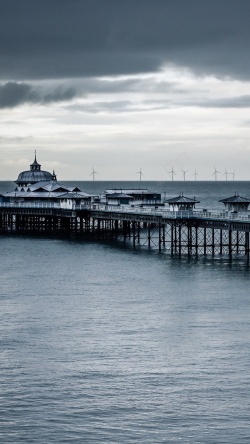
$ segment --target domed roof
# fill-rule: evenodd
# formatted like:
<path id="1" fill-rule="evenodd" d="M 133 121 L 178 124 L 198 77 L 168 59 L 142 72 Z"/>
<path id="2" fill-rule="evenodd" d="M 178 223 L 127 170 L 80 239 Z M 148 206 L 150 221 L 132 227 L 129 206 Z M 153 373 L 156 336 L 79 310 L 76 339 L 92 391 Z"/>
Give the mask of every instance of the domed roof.
<path id="1" fill-rule="evenodd" d="M 30 170 L 21 172 L 18 177 L 18 179 L 14 182 L 18 185 L 24 185 L 33 184 L 42 181 L 47 181 L 56 180 L 56 176 L 47 171 L 41 170 L 41 165 L 37 162 L 36 158 L 36 154 L 35 153 L 35 158 L 33 163 L 30 166 Z"/>
<path id="2" fill-rule="evenodd" d="M 39 171 L 25 171 L 20 173 L 17 180 L 14 182 L 17 183 L 19 185 L 28 184 L 32 184 L 41 181 L 49 181 L 53 180 L 53 175 L 50 173 L 46 171 L 41 170 Z"/>

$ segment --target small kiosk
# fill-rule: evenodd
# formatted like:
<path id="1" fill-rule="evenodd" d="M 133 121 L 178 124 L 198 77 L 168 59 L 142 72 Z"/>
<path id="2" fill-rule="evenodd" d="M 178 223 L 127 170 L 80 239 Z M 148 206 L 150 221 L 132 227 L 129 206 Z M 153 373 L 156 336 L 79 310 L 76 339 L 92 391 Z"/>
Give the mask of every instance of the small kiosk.
<path id="1" fill-rule="evenodd" d="M 174 198 L 168 199 L 165 200 L 165 203 L 168 203 L 170 211 L 192 211 L 195 207 L 195 203 L 201 203 L 195 199 L 197 198 L 190 198 L 183 195 L 183 193 L 178 196 Z"/>
<path id="2" fill-rule="evenodd" d="M 238 195 L 240 194 L 236 193 L 235 194 L 235 195 L 231 197 L 224 199 L 218 201 L 224 203 L 225 207 L 225 211 L 237 212 L 240 211 L 247 211 L 250 203 L 250 199 L 245 198 Z"/>

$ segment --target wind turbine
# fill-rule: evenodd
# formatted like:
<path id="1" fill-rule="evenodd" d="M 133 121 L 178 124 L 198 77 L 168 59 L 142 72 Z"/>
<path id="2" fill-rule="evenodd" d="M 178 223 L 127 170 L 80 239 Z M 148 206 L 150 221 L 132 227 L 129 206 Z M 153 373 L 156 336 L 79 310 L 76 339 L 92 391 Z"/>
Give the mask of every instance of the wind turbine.
<path id="1" fill-rule="evenodd" d="M 235 170 L 231 173 L 227 173 L 230 174 L 233 176 L 233 182 L 235 179 Z"/>
<path id="2" fill-rule="evenodd" d="M 195 168 L 195 173 L 193 175 L 195 178 L 195 182 L 197 180 L 197 176 L 198 174 Z"/>
<path id="3" fill-rule="evenodd" d="M 217 171 L 214 165 L 214 171 L 213 175 L 215 176 L 215 181 L 217 181 L 217 174 L 220 173 L 218 170 Z"/>
<path id="4" fill-rule="evenodd" d="M 139 174 L 140 176 L 140 180 L 139 178 L 140 182 L 143 175 L 142 170 L 142 168 L 140 168 L 140 171 L 135 174 Z"/>
<path id="5" fill-rule="evenodd" d="M 173 166 L 171 172 L 170 170 L 168 174 L 171 174 L 171 179 L 173 182 L 174 179 L 174 175 L 176 175 L 175 171 L 174 173 L 174 168 Z"/>
<path id="6" fill-rule="evenodd" d="M 183 172 L 183 176 L 184 182 L 186 179 L 186 172 L 187 174 L 188 170 L 183 170 L 181 167 L 181 171 Z"/>
<path id="7" fill-rule="evenodd" d="M 231 174 L 227 172 L 226 168 L 225 167 L 225 172 L 222 174 L 226 176 L 226 182 L 228 179 L 228 175 Z"/>
<path id="8" fill-rule="evenodd" d="M 92 166 L 92 173 L 89 175 L 93 176 L 93 181 L 95 181 L 95 174 L 97 174 L 97 173 Z"/>

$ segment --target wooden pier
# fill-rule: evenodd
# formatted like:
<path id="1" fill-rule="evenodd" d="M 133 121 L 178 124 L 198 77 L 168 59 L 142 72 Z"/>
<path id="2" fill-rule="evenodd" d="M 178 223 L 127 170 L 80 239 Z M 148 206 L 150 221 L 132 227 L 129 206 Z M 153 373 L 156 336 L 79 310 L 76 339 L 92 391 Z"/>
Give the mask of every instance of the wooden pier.
<path id="1" fill-rule="evenodd" d="M 82 235 L 92 238 L 97 239 L 130 241 L 133 247 L 139 245 L 166 251 L 173 255 L 204 256 L 208 255 L 215 256 L 227 256 L 230 260 L 234 257 L 246 258 L 248 263 L 250 254 L 249 247 L 250 217 L 246 215 L 234 214 L 223 212 L 173 211 L 151 208 L 114 207 L 101 205 L 83 206 L 76 206 L 71 210 L 62 209 L 57 205 L 50 204 L 36 205 L 9 205 L 5 203 L 0 208 L 0 233 L 49 235 L 72 236 Z"/>

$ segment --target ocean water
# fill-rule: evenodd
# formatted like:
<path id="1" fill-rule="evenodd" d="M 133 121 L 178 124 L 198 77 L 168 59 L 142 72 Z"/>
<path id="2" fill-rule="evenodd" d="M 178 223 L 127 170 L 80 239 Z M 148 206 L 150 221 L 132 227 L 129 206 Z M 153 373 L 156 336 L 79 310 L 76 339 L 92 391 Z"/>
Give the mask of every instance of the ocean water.
<path id="1" fill-rule="evenodd" d="M 2 235 L 0 239 L 1 250 L 0 299 L 0 443 L 123 443 L 165 443 L 244 444 L 250 442 L 250 396 L 249 379 L 250 357 L 250 297 L 249 293 L 250 269 L 241 261 L 228 262 L 199 258 L 172 258 L 168 255 L 140 248 L 134 250 L 128 244 L 30 237 L 18 237 Z M 220 198 L 229 197 L 235 191 L 246 197 L 250 196 L 250 183 L 196 183 L 184 183 L 184 190 L 174 189 L 174 184 L 150 183 L 147 188 L 174 196 L 181 191 L 202 200 L 202 207 L 214 208 Z M 101 192 L 112 183 L 80 183 L 84 191 Z M 0 190 L 6 191 L 11 184 L 0 183 Z"/>

